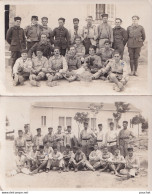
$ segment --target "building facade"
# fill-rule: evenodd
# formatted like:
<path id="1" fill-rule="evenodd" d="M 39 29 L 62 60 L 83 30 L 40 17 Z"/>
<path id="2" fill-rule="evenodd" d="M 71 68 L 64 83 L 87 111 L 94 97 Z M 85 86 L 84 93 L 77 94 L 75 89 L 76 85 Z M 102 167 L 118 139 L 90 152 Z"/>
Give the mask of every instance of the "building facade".
<path id="1" fill-rule="evenodd" d="M 72 126 L 72 130 L 75 135 L 78 136 L 79 129 L 78 124 L 74 119 L 76 113 L 79 112 L 83 112 L 88 113 L 89 123 L 89 128 L 93 130 L 97 129 L 99 123 L 103 123 L 103 130 L 106 134 L 109 128 L 109 122 L 114 121 L 113 114 L 116 110 L 114 104 L 107 104 L 105 103 L 100 111 L 96 114 L 89 109 L 91 108 L 88 108 L 91 103 L 86 103 L 88 102 L 82 103 L 67 103 L 63 102 L 47 103 L 39 102 L 37 103 L 32 104 L 30 111 L 30 124 L 32 133 L 35 134 L 37 128 L 41 127 L 43 135 L 44 134 L 46 134 L 48 130 L 48 127 L 53 127 L 54 131 L 56 131 L 58 125 L 62 126 L 63 131 L 66 130 L 66 129 L 68 125 Z M 133 127 L 131 124 L 131 119 L 136 115 L 140 113 L 140 110 L 132 106 L 128 112 L 122 114 L 121 120 L 120 120 L 119 124 L 122 125 L 122 120 L 127 120 L 129 123 L 129 128 L 135 128 L 132 130 L 136 130 L 136 126 Z M 83 127 L 81 124 L 80 126 L 81 130 Z"/>

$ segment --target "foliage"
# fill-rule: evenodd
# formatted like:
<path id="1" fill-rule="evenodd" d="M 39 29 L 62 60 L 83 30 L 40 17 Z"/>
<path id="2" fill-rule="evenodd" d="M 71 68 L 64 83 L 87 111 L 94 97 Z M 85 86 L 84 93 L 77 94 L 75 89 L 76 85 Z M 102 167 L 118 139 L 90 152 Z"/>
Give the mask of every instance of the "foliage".
<path id="1" fill-rule="evenodd" d="M 89 113 L 81 112 L 77 112 L 74 117 L 74 121 L 75 119 L 77 123 L 82 124 L 85 122 L 88 122 L 89 121 L 88 114 Z"/>
<path id="2" fill-rule="evenodd" d="M 135 116 L 132 118 L 132 124 L 137 125 L 141 124 L 141 127 L 143 130 L 148 129 L 148 121 L 146 121 L 146 119 L 140 114 Z"/>
<path id="3" fill-rule="evenodd" d="M 101 109 L 103 108 L 103 103 L 97 104 L 91 103 L 88 108 L 93 112 L 93 113 L 98 114 Z"/>
<path id="4" fill-rule="evenodd" d="M 124 102 L 115 102 L 116 112 L 117 113 L 113 113 L 113 115 L 114 119 L 118 122 L 120 120 L 122 113 L 124 113 L 130 110 L 130 109 L 129 105 L 131 105 Z"/>

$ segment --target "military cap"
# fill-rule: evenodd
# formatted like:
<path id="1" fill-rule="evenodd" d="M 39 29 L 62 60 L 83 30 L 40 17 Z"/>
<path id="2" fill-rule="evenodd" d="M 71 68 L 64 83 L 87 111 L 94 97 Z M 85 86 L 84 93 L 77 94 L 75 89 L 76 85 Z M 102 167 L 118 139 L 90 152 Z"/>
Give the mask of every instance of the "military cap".
<path id="1" fill-rule="evenodd" d="M 14 21 L 20 20 L 21 22 L 21 17 L 17 16 L 15 18 L 14 16 Z"/>
<path id="2" fill-rule="evenodd" d="M 79 19 L 78 18 L 74 18 L 73 21 L 73 22 L 78 21 L 79 23 Z"/>
<path id="3" fill-rule="evenodd" d="M 63 128 L 60 126 L 58 126 L 58 128 Z"/>
<path id="4" fill-rule="evenodd" d="M 36 51 L 40 51 L 43 52 L 41 48 L 39 46 L 36 50 Z"/>
<path id="5" fill-rule="evenodd" d="M 48 127 L 48 129 L 54 129 L 52 127 Z"/>
<path id="6" fill-rule="evenodd" d="M 121 20 L 119 21 L 122 22 L 122 19 L 120 18 L 116 18 L 115 21 L 117 20 Z"/>
<path id="7" fill-rule="evenodd" d="M 93 20 L 93 17 L 92 16 L 88 16 L 86 19 L 86 20 L 90 19 Z"/>
<path id="8" fill-rule="evenodd" d="M 44 147 L 45 146 L 41 145 L 40 144 L 39 149 L 44 149 Z"/>
<path id="9" fill-rule="evenodd" d="M 18 130 L 18 134 L 20 132 L 23 132 L 23 130 Z"/>
<path id="10" fill-rule="evenodd" d="M 32 147 L 37 147 L 37 145 L 35 144 L 33 144 Z"/>
<path id="11" fill-rule="evenodd" d="M 60 52 L 60 47 L 56 46 L 55 46 L 53 50 L 58 49 Z"/>
<path id="12" fill-rule="evenodd" d="M 17 148 L 19 149 L 16 151 L 20 152 L 24 152 L 25 151 L 21 148 Z"/>
<path id="13" fill-rule="evenodd" d="M 41 20 L 48 20 L 48 17 L 42 17 Z"/>
<path id="14" fill-rule="evenodd" d="M 68 127 L 67 125 L 67 128 L 71 128 L 70 124 Z"/>
<path id="15" fill-rule="evenodd" d="M 62 18 L 62 17 L 58 19 L 58 21 L 61 20 L 64 22 L 65 22 L 65 18 Z"/>
<path id="16" fill-rule="evenodd" d="M 53 146 L 53 149 L 57 149 L 57 145 L 55 143 Z"/>
<path id="17" fill-rule="evenodd" d="M 41 131 L 41 128 L 38 128 L 35 130 L 40 131 Z"/>
<path id="18" fill-rule="evenodd" d="M 77 36 L 79 35 L 75 36 L 75 40 L 78 39 L 82 40 L 80 39 L 82 39 L 81 36 Z"/>
<path id="19" fill-rule="evenodd" d="M 108 17 L 108 14 L 104 14 L 106 13 L 102 14 L 101 13 L 102 19 L 104 17 Z"/>
<path id="20" fill-rule="evenodd" d="M 34 19 L 38 21 L 38 16 L 33 16 L 32 15 L 31 20 Z"/>
<path id="21" fill-rule="evenodd" d="M 128 146 L 127 151 L 133 151 L 133 147 L 129 147 Z"/>
<path id="22" fill-rule="evenodd" d="M 21 53 L 27 53 L 29 52 L 25 49 L 21 50 Z M 24 126 L 27 125 L 26 123 Z"/>
<path id="23" fill-rule="evenodd" d="M 88 48 L 91 49 L 92 49 L 96 50 L 96 46 L 92 45 Z"/>
<path id="24" fill-rule="evenodd" d="M 124 121 L 122 122 L 128 124 L 128 121 Z"/>
<path id="25" fill-rule="evenodd" d="M 102 123 L 101 123 L 99 124 L 98 125 L 98 126 L 102 126 Z"/>
<path id="26" fill-rule="evenodd" d="M 109 43 L 107 44 L 111 44 L 111 41 L 110 40 L 106 40 L 105 39 L 104 44 Z"/>
<path id="27" fill-rule="evenodd" d="M 88 126 L 88 121 L 87 123 L 85 120 L 84 125 L 87 124 Z"/>
<path id="28" fill-rule="evenodd" d="M 132 19 L 135 17 L 139 20 L 140 19 L 139 16 L 135 15 L 131 17 L 133 18 Z"/>

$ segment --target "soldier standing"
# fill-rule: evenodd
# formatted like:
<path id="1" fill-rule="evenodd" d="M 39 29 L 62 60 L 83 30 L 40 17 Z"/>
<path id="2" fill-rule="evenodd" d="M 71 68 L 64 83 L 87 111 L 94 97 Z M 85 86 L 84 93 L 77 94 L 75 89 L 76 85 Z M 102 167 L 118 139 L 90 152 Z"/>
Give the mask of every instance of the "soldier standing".
<path id="1" fill-rule="evenodd" d="M 64 150 L 64 141 L 65 135 L 66 134 L 62 133 L 62 127 L 60 126 L 58 126 L 57 131 L 57 133 L 55 133 L 54 138 L 54 140 L 57 146 L 58 151 L 62 153 Z"/>
<path id="2" fill-rule="evenodd" d="M 26 141 L 26 146 L 28 146 L 31 151 L 32 146 L 33 138 L 33 137 L 30 131 L 30 125 L 29 124 L 25 124 L 24 127 L 24 137 Z"/>
<path id="3" fill-rule="evenodd" d="M 22 49 L 26 49 L 26 41 L 24 33 L 24 30 L 20 27 L 21 23 L 21 17 L 14 17 L 14 26 L 8 29 L 7 33 L 6 38 L 7 41 L 10 46 L 9 50 L 11 51 L 11 67 L 13 72 L 13 67 L 15 63 L 16 60 L 20 57 L 21 57 L 21 51 Z"/>
<path id="4" fill-rule="evenodd" d="M 40 39 L 40 35 L 42 30 L 42 26 L 39 24 L 38 23 L 38 16 L 32 16 L 31 19 L 31 25 L 29 25 L 24 29 L 27 42 L 27 49 L 29 52 L 29 50 L 37 41 L 38 43 Z"/>
<path id="5" fill-rule="evenodd" d="M 69 29 L 70 41 L 70 43 L 71 45 L 75 43 L 75 38 L 78 36 L 80 36 L 81 38 L 82 34 L 82 29 L 80 29 L 79 24 L 79 19 L 78 18 L 74 18 L 73 21 L 74 26 L 73 27 L 70 31 Z"/>
<path id="6" fill-rule="evenodd" d="M 100 149 L 102 149 L 104 145 L 103 143 L 104 139 L 104 134 L 102 129 L 103 127 L 101 122 L 100 124 L 98 124 L 99 131 L 97 132 L 97 136 L 96 141 L 99 148 Z"/>
<path id="7" fill-rule="evenodd" d="M 50 42 L 51 42 L 51 37 L 52 29 L 49 27 L 48 27 L 47 23 L 48 25 L 48 18 L 47 17 L 43 17 L 41 18 L 42 26 L 42 32 L 40 33 L 46 34 L 47 38 L 47 41 Z"/>
<path id="8" fill-rule="evenodd" d="M 138 60 L 138 59 L 140 55 L 141 48 L 145 39 L 145 32 L 144 28 L 140 25 L 138 24 L 139 20 L 139 17 L 137 16 L 133 16 L 132 19 L 132 25 L 127 28 L 128 40 L 127 44 L 130 60 L 131 76 L 137 76 Z"/>
<path id="9" fill-rule="evenodd" d="M 18 150 L 18 149 L 22 149 L 25 153 L 26 145 L 26 141 L 24 137 L 23 136 L 23 131 L 22 130 L 18 130 L 18 136 L 19 137 L 15 138 L 14 146 L 15 144 L 15 154 L 17 154 Z"/>
<path id="10" fill-rule="evenodd" d="M 64 18 L 60 18 L 58 19 L 59 27 L 57 27 L 53 30 L 52 34 L 51 41 L 54 45 L 55 47 L 59 47 L 60 51 L 60 54 L 64 56 L 65 56 L 67 48 L 68 50 L 69 48 L 69 44 L 70 38 L 68 30 L 64 27 L 65 21 L 65 19 Z"/>
<path id="11" fill-rule="evenodd" d="M 92 24 L 93 20 L 93 17 L 92 16 L 88 16 L 86 20 L 87 21 L 87 25 L 83 27 L 82 33 L 83 43 L 84 44 L 86 53 L 84 54 L 89 54 L 89 49 L 91 45 L 95 46 L 96 48 L 96 41 L 98 37 L 97 29 L 95 25 Z"/>
<path id="12" fill-rule="evenodd" d="M 128 39 L 127 32 L 124 28 L 121 27 L 122 21 L 122 19 L 118 18 L 116 18 L 115 21 L 115 27 L 113 29 L 113 39 L 114 37 L 113 47 L 114 49 L 119 51 L 121 55 L 121 59 L 123 59 L 124 48 Z"/>
<path id="13" fill-rule="evenodd" d="M 112 28 L 108 23 L 108 14 L 103 14 L 101 15 L 103 23 L 98 26 L 98 32 L 99 44 L 99 48 L 105 47 L 104 46 L 104 44 L 105 40 L 109 40 L 112 44 L 113 42 L 113 33 Z"/>
<path id="14" fill-rule="evenodd" d="M 120 152 L 122 156 L 123 155 L 125 158 L 127 154 L 127 150 L 130 145 L 130 140 L 135 137 L 133 133 L 129 130 L 127 129 L 128 125 L 128 121 L 123 121 L 123 129 L 119 132 L 117 140 L 117 144 L 120 148 Z"/>
<path id="15" fill-rule="evenodd" d="M 48 134 L 44 136 L 43 142 L 44 142 L 45 145 L 48 141 L 49 142 L 51 147 L 53 147 L 54 139 L 53 129 L 54 128 L 50 127 L 48 129 Z"/>
<path id="16" fill-rule="evenodd" d="M 33 140 L 33 144 L 36 145 L 38 150 L 39 150 L 39 147 L 42 146 L 43 146 L 43 135 L 41 133 L 41 128 L 37 128 L 36 131 L 37 129 L 37 135 L 34 136 Z"/>

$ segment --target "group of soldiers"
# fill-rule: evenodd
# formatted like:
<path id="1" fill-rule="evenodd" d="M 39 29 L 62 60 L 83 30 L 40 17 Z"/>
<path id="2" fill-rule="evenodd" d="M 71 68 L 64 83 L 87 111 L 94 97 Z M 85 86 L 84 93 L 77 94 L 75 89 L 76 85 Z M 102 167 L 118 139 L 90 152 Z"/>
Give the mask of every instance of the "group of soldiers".
<path id="1" fill-rule="evenodd" d="M 133 151 L 133 146 L 129 143 L 134 140 L 135 136 L 133 134 L 128 128 L 128 122 L 123 120 L 123 125 L 122 129 L 118 132 L 115 130 L 113 122 L 110 122 L 108 132 L 104 134 L 102 123 L 98 124 L 98 130 L 90 130 L 87 122 L 84 123 L 84 127 L 80 134 L 78 138 L 74 135 L 71 126 L 67 126 L 67 128 L 63 133 L 61 125 L 60 127 L 59 125 L 55 134 L 52 127 L 48 127 L 48 133 L 44 137 L 41 133 L 41 128 L 36 129 L 38 133 L 33 137 L 30 131 L 30 126 L 28 123 L 24 127 L 24 131 L 19 129 L 18 133 L 18 137 L 15 138 L 15 142 L 16 168 L 12 174 L 23 173 L 31 175 L 45 171 L 47 173 L 51 170 L 58 170 L 58 172 L 67 172 L 72 169 L 76 172 L 79 170 L 93 170 L 91 171 L 100 170 L 101 172 L 106 171 L 110 171 L 117 176 L 121 176 L 134 177 L 139 171 L 140 164 L 138 159 L 135 155 Z"/>
<path id="2" fill-rule="evenodd" d="M 21 22 L 21 17 L 15 17 L 14 19 L 15 25 L 7 30 L 6 40 L 10 45 L 11 57 L 12 75 L 14 79 L 14 85 L 23 85 L 25 80 L 29 79 L 32 86 L 40 86 L 40 80 L 47 80 L 47 86 L 53 86 L 57 84 L 56 80 L 62 79 L 64 78 L 69 81 L 80 80 L 88 80 L 101 79 L 103 80 L 108 79 L 112 82 L 114 82 L 114 89 L 117 91 L 122 91 L 129 78 L 128 68 L 126 62 L 122 60 L 125 46 L 127 44 L 130 60 L 131 76 L 137 76 L 138 59 L 140 55 L 141 48 L 145 39 L 145 32 L 143 27 L 137 23 L 139 22 L 139 16 L 132 16 L 132 25 L 127 28 L 127 30 L 121 27 L 122 22 L 121 18 L 115 18 L 115 26 L 112 30 L 111 26 L 108 22 L 108 14 L 101 14 L 102 23 L 97 26 L 93 24 L 93 16 L 88 16 L 86 20 L 87 24 L 81 29 L 79 26 L 79 18 L 73 18 L 73 27 L 69 30 L 64 27 L 65 22 L 65 18 L 59 18 L 58 21 L 59 26 L 52 30 L 48 25 L 48 17 L 41 17 L 42 24 L 38 24 L 38 16 L 31 16 L 31 24 L 24 29 L 20 28 Z"/>

